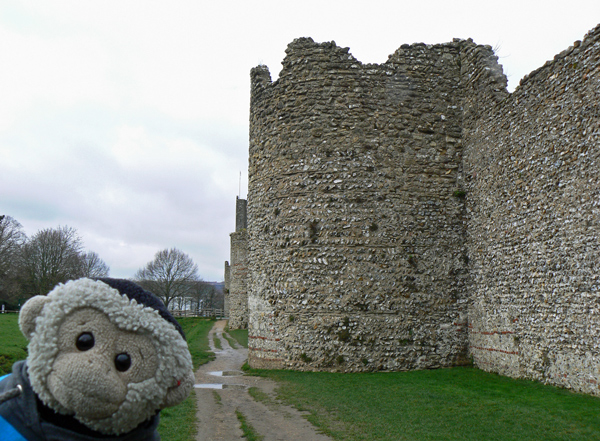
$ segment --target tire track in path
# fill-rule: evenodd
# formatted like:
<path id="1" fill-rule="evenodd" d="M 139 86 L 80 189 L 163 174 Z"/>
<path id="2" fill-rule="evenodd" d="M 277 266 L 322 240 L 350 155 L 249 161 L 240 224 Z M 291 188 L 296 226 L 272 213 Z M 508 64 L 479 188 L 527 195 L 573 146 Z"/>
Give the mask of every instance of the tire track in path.
<path id="1" fill-rule="evenodd" d="M 216 354 L 216 359 L 200 367 L 195 374 L 196 380 L 197 414 L 199 422 L 199 428 L 196 441 L 230 441 L 244 439 L 236 413 L 238 409 L 246 418 L 247 422 L 262 436 L 264 441 L 331 441 L 331 438 L 317 432 L 315 428 L 303 417 L 303 413 L 292 407 L 284 405 L 275 399 L 276 383 L 269 379 L 242 375 L 241 368 L 247 357 L 247 348 L 232 348 L 223 336 L 226 320 L 216 322 L 209 334 L 209 342 L 211 349 Z M 249 387 L 256 387 L 271 398 L 268 405 L 254 400 L 248 393 Z M 215 336 L 220 340 L 222 349 L 216 349 L 214 345 Z"/>

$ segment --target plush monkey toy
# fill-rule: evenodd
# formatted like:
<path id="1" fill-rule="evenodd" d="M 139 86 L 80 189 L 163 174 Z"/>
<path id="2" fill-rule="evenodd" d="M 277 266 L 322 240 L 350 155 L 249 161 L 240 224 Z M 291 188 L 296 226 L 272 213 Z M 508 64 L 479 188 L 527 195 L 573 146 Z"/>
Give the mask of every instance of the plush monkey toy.
<path id="1" fill-rule="evenodd" d="M 105 439 L 127 441 L 160 440 L 156 431 L 160 409 L 178 404 L 187 397 L 194 383 L 191 359 L 182 329 L 158 298 L 130 281 L 109 278 L 94 280 L 84 278 L 58 285 L 46 296 L 36 296 L 27 301 L 21 309 L 19 320 L 20 329 L 30 342 L 26 361 L 15 363 L 12 374 L 0 379 L 0 441 L 87 440 Z"/>

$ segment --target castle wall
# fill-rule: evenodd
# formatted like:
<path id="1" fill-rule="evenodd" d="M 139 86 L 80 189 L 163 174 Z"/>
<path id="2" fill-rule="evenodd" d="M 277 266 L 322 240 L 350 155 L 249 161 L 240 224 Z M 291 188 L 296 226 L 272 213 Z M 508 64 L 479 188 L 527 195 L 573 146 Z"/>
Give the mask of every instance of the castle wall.
<path id="1" fill-rule="evenodd" d="M 247 222 L 247 200 L 236 198 L 236 231 L 230 234 L 230 265 L 226 261 L 225 277 L 226 291 L 225 300 L 228 310 L 229 321 L 228 325 L 230 329 L 246 329 L 248 326 L 248 295 L 247 291 L 248 265 L 248 243 Z"/>
<path id="2" fill-rule="evenodd" d="M 247 259 L 248 255 L 248 231 L 244 229 L 230 234 L 231 246 L 230 283 L 228 299 L 229 313 L 229 321 L 228 325 L 230 329 L 244 329 L 248 328 L 248 298 L 247 287 L 248 265 Z"/>
<path id="3" fill-rule="evenodd" d="M 236 232 L 243 230 L 247 228 L 247 200 L 238 198 L 237 196 L 236 201 Z"/>
<path id="4" fill-rule="evenodd" d="M 505 375 L 534 379 L 600 396 L 600 288 L 597 268 L 600 261 L 600 168 L 600 26 L 582 42 L 562 53 L 523 80 L 513 94 L 479 94 L 478 88 L 487 77 L 484 64 L 479 65 L 481 76 L 471 75 L 466 101 L 477 102 L 482 108 L 466 117 L 464 134 L 465 152 L 464 171 L 468 221 L 469 293 L 471 298 L 469 350 L 477 367 Z"/>
<path id="5" fill-rule="evenodd" d="M 463 363 L 466 359 L 467 337 L 467 299 L 465 293 L 464 201 L 458 183 L 462 165 L 460 66 L 461 41 L 434 46 L 404 45 L 383 65 L 364 65 L 333 43 L 316 44 L 310 39 L 298 39 L 289 45 L 280 78 L 273 84 L 266 67 L 253 68 L 250 132 L 248 216 L 249 250 L 249 364 L 254 367 L 335 370 L 345 371 L 432 368 Z"/>
<path id="6" fill-rule="evenodd" d="M 225 260 L 224 267 L 224 306 L 225 316 L 229 316 L 229 300 L 230 282 L 231 272 L 229 262 Z"/>

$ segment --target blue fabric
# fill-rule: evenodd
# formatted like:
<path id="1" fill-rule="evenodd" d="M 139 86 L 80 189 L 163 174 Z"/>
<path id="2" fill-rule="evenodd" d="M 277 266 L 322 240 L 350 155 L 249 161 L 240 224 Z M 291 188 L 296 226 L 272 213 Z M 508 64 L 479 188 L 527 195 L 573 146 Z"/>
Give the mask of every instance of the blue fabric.
<path id="1" fill-rule="evenodd" d="M 11 426 L 5 419 L 0 416 L 0 441 L 28 441 L 24 437 Z"/>
<path id="2" fill-rule="evenodd" d="M 108 437 L 102 437 L 72 417 L 58 415 L 49 408 L 40 404 L 38 409 L 37 398 L 30 384 L 27 372 L 27 366 L 25 361 L 18 361 L 13 367 L 13 373 L 0 382 L 0 393 L 19 384 L 23 389 L 22 394 L 0 404 L 0 441 L 44 441 L 48 440 L 61 441 L 92 441 L 102 439 L 109 439 L 117 441 L 160 441 L 157 429 L 159 422 L 158 414 L 141 424 L 134 430 L 125 434 Z M 40 409 L 46 413 L 46 417 L 41 416 Z"/>
<path id="3" fill-rule="evenodd" d="M 9 376 L 11 374 L 6 374 L 8 375 L 3 375 L 5 376 L 0 377 L 0 381 L 1 381 L 5 378 Z"/>

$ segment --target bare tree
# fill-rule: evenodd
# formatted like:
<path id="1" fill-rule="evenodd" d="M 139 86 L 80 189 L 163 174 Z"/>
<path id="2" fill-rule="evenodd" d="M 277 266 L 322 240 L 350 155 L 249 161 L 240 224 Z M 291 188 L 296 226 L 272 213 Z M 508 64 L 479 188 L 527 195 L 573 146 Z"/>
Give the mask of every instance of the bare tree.
<path id="1" fill-rule="evenodd" d="M 80 255 L 80 263 L 81 267 L 80 272 L 80 277 L 96 278 L 103 277 L 108 277 L 110 269 L 106 263 L 101 259 L 97 253 L 93 252 L 88 252 Z"/>
<path id="2" fill-rule="evenodd" d="M 179 297 L 183 297 L 188 294 L 191 286 L 199 279 L 197 266 L 189 256 L 175 247 L 170 249 L 165 249 L 156 253 L 154 259 L 143 268 L 137 271 L 133 278 L 142 286 L 151 291 L 162 299 L 167 309 L 173 300 Z"/>
<path id="3" fill-rule="evenodd" d="M 81 276 L 81 262 L 82 244 L 77 232 L 74 228 L 65 226 L 54 229 L 48 229 L 40 230 L 23 245 L 20 255 L 20 269 L 22 281 L 22 287 L 25 293 L 29 295 L 47 294 L 57 284 Z"/>
<path id="4" fill-rule="evenodd" d="M 213 286 L 214 290 L 214 294 L 212 298 L 212 302 L 213 308 L 220 309 L 224 309 L 224 293 L 222 288 L 217 286 Z"/>
<path id="5" fill-rule="evenodd" d="M 191 285 L 188 295 L 190 301 L 190 305 L 191 309 L 198 311 L 205 308 L 213 308 L 212 301 L 212 292 L 214 288 L 210 283 L 200 280 Z"/>
<path id="6" fill-rule="evenodd" d="M 4 301 L 11 304 L 16 304 L 16 297 L 18 296 L 19 288 L 17 277 L 18 268 L 17 259 L 21 248 L 27 236 L 23 233 L 21 224 L 13 218 L 9 216 L 2 215 L 0 218 L 0 300 Z"/>
<path id="7" fill-rule="evenodd" d="M 205 291 L 205 297 L 206 306 L 210 308 L 215 308 L 214 300 L 215 298 L 216 291 L 213 285 L 207 283 L 204 291 Z"/>

